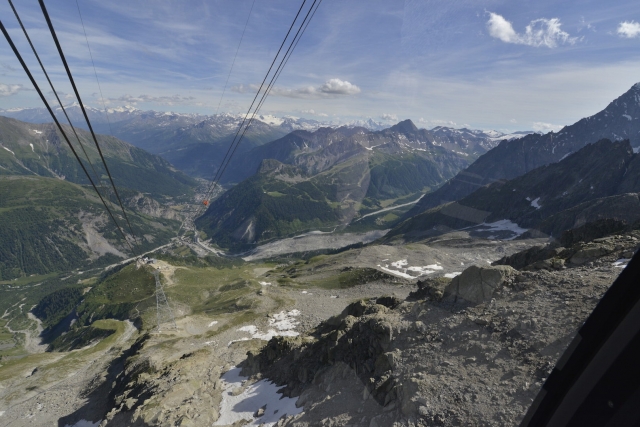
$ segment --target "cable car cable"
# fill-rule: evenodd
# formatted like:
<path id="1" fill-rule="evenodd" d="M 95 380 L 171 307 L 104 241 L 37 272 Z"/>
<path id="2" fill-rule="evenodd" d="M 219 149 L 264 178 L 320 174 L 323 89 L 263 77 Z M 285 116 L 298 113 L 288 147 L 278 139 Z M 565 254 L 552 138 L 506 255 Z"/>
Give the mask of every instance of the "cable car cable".
<path id="1" fill-rule="evenodd" d="M 59 97 L 39 56 L 19 16 L 17 11 L 14 6 L 12 0 L 8 0 L 8 1 L 21 28 L 48 82 L 71 128 L 84 154 L 86 159 L 94 173 L 96 180 L 99 180 L 99 176 L 86 151 L 84 145 L 81 141 L 70 119 L 62 102 Z"/>
<path id="2" fill-rule="evenodd" d="M 226 169 L 225 162 L 229 163 L 237 148 L 236 140 L 240 141 L 243 137 L 237 138 L 243 128 L 260 93 L 272 69 L 279 56 L 281 51 L 293 28 L 298 18 L 304 7 L 306 0 L 303 1 L 282 42 L 256 94 L 231 143 L 221 163 L 221 166 L 216 173 L 210 187 L 205 193 L 205 199 L 208 199 L 208 195 L 213 191 L 219 180 L 222 172 Z M 201 208 L 199 207 L 196 211 L 196 216 L 198 216 Z M 247 132 L 245 127 L 243 134 Z M 252 118 L 255 116 L 255 111 Z"/>
<path id="3" fill-rule="evenodd" d="M 100 83 L 92 54 L 89 43 L 88 38 L 79 5 L 78 0 L 76 0 L 76 4 L 84 34 L 85 35 L 85 39 L 89 53 L 99 91 L 109 130 L 109 134 L 113 137 L 113 132 L 109 117 Z M 138 245 L 138 243 L 134 234 L 133 235 L 134 239 Z M 106 199 L 111 203 L 110 198 Z M 130 226 L 130 231 L 132 231 L 131 228 Z"/>
<path id="4" fill-rule="evenodd" d="M 276 71 L 263 95 L 249 123 L 245 128 L 236 146 L 237 147 L 240 143 L 253 120 L 261 108 L 285 66 L 291 56 L 310 21 L 310 18 L 307 22 L 307 19 L 317 0 L 314 0 L 314 2 L 309 10 L 289 47 Z M 222 175 L 229 163 L 228 161 L 227 164 L 221 174 Z M 311 17 L 315 14 L 316 7 Z M 302 29 L 303 25 L 305 29 Z"/>
<path id="5" fill-rule="evenodd" d="M 134 249 L 126 238 L 125 234 L 113 215 L 89 174 L 77 153 L 52 110 L 42 92 L 31 73 L 0 19 L 0 30 L 3 34 L 23 68 L 48 111 L 68 145 L 90 182 L 119 231 L 132 252 L 135 256 L 136 253 Z"/>
<path id="6" fill-rule="evenodd" d="M 99 81 L 94 61 L 88 40 L 88 38 L 84 24 L 78 1 L 76 1 L 77 8 L 85 37 L 86 42 L 93 68 L 96 80 L 99 90 L 103 107 L 107 121 L 109 129 L 110 135 L 113 136 L 113 133 L 108 113 Z"/>
<path id="7" fill-rule="evenodd" d="M 223 98 L 234 66 L 237 56 L 245 34 L 255 3 L 255 0 L 254 0 L 251 7 L 238 45 L 235 54 L 228 74 L 219 103 L 216 110 L 216 114 L 218 114 L 221 104 Z"/>
<path id="8" fill-rule="evenodd" d="M 234 143 L 245 123 L 250 112 L 264 85 L 290 33 L 292 29 L 306 2 L 306 0 L 303 1 L 293 21 L 270 66 L 244 118 L 237 131 L 222 161 L 221 166 L 225 162 L 229 155 L 233 147 Z M 214 177 L 213 184 L 205 194 L 209 194 L 217 181 L 218 174 L 220 169 L 219 169 Z"/>
<path id="9" fill-rule="evenodd" d="M 57 49 L 62 61 L 75 94 L 88 126 L 108 176 L 127 224 L 137 246 L 139 246 L 136 236 L 132 228 L 111 174 L 106 162 L 87 114 L 76 86 L 72 75 L 65 57 L 45 5 L 43 0 L 38 0 L 44 16 L 46 20 Z"/>
<path id="10" fill-rule="evenodd" d="M 212 185 L 213 188 L 226 170 L 234 154 L 248 129 L 272 88 L 289 58 L 293 52 L 297 43 L 306 29 L 310 21 L 309 16 L 313 17 L 317 8 L 313 11 L 314 5 L 319 0 L 314 0 L 306 15 L 283 57 L 271 80 L 263 93 L 258 105 L 254 111 L 251 118 L 248 123 L 244 128 L 240 137 L 236 143 L 234 138 L 235 145 L 225 165 L 224 162 L 219 171 L 216 175 L 216 179 Z M 262 88 L 262 84 L 256 95 L 256 98 Z M 312 9 L 314 14 L 311 14 Z M 210 189 L 207 195 L 212 190 Z M 278 53 L 276 57 L 277 60 Z"/>
<path id="11" fill-rule="evenodd" d="M 293 51 L 292 47 L 297 44 L 298 37 L 301 36 L 301 30 L 305 25 L 310 13 L 314 6 L 317 0 L 314 0 L 299 28 L 290 44 L 281 61 L 265 90 L 263 93 L 258 105 L 254 111 L 251 118 L 245 127 L 232 152 L 226 164 L 218 176 L 218 180 L 219 180 L 231 161 L 231 159 L 247 131 L 272 88 L 276 80 Z"/>
<path id="12" fill-rule="evenodd" d="M 277 75 L 275 76 L 274 85 L 277 80 L 282 72 L 284 68 L 287 64 L 298 44 L 303 35 L 314 16 L 319 7 L 323 0 L 318 0 L 318 4 L 308 20 L 305 25 L 304 28 L 296 40 L 294 37 L 295 43 L 291 51 L 285 60 L 283 65 L 276 71 Z M 261 102 L 258 107 L 258 111 L 261 109 L 262 105 L 266 99 L 266 97 Z M 273 87 L 273 86 L 269 89 L 269 93 Z M 313 4 L 311 8 L 313 9 Z"/>

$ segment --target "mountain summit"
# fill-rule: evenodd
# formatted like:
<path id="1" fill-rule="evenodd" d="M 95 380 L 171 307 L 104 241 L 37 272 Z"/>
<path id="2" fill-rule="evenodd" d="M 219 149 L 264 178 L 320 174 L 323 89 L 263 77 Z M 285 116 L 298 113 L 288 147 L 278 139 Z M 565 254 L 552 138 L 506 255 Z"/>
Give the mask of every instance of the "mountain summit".
<path id="1" fill-rule="evenodd" d="M 402 121 L 393 126 L 388 129 L 391 131 L 406 134 L 412 134 L 418 131 L 418 129 L 413 122 L 409 119 Z"/>

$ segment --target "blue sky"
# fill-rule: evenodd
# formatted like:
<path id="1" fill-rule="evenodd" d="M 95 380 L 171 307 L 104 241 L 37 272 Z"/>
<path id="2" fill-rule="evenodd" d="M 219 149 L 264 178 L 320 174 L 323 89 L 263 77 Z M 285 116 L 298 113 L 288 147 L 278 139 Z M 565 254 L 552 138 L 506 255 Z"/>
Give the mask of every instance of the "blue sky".
<path id="1" fill-rule="evenodd" d="M 323 120 L 344 120 L 369 117 L 390 123 L 410 117 L 418 126 L 429 128 L 439 125 L 504 130 L 550 130 L 595 113 L 640 80 L 640 6 L 635 2 L 519 0 L 404 0 L 324 0 L 261 112 L 266 114 L 303 116 Z M 301 1 L 287 0 L 256 0 L 249 18 L 253 0 L 201 1 L 166 1 L 78 0 L 104 95 L 109 106 L 133 105 L 137 108 L 215 114 L 247 17 L 249 23 L 219 112 L 245 113 Z M 47 6 L 86 105 L 100 106 L 99 93 L 75 0 L 47 0 Z M 0 108 L 40 106 L 40 102 L 5 41 L 0 39 Z M 60 92 L 72 93 L 36 1 L 13 0 Z M 0 1 L 0 16 L 40 82 L 44 81 L 7 3 Z"/>

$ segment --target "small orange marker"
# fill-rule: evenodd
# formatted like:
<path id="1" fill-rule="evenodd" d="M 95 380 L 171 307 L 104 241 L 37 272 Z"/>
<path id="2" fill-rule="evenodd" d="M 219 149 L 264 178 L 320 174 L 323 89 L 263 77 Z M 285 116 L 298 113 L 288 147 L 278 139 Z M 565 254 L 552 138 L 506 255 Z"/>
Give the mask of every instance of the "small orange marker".
<path id="1" fill-rule="evenodd" d="M 204 200 L 203 203 L 203 205 L 207 206 L 209 203 L 209 201 L 208 200 Z"/>

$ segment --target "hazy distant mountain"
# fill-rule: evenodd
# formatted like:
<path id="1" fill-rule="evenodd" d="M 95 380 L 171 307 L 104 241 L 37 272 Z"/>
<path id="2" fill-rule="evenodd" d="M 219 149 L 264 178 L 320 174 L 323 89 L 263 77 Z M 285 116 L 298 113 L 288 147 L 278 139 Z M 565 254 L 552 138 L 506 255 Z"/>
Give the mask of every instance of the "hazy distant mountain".
<path id="1" fill-rule="evenodd" d="M 221 114 L 211 116 L 139 110 L 130 106 L 109 109 L 108 120 L 103 110 L 87 108 L 88 114 L 96 131 L 105 134 L 110 134 L 155 154 L 160 155 L 181 170 L 191 175 L 210 179 L 216 172 L 243 119 L 243 115 Z M 371 119 L 342 122 L 320 121 L 289 116 L 281 117 L 259 115 L 252 123 L 235 155 L 240 157 L 257 147 L 296 131 L 313 132 L 324 127 L 358 128 L 367 131 L 381 131 L 389 126 Z M 410 128 L 405 129 L 407 138 L 415 142 L 434 143 L 465 153 L 472 157 L 480 154 L 492 147 L 502 138 L 515 137 L 498 132 L 437 127 L 430 131 L 416 128 L 412 123 Z M 34 123 L 46 123 L 52 121 L 44 108 L 0 110 L 0 115 Z M 74 125 L 85 128 L 83 116 L 78 105 L 71 105 L 67 110 Z M 263 157 L 252 163 L 250 173 L 254 173 L 261 160 L 270 156 Z M 58 118 L 64 122 L 60 108 L 56 110 Z M 234 183 L 238 179 L 229 179 Z"/>
<path id="2" fill-rule="evenodd" d="M 465 159 L 469 163 L 498 143 L 495 138 L 481 131 L 461 130 L 439 127 L 431 131 L 417 128 L 411 120 L 406 120 L 384 130 L 373 131 L 360 127 L 350 127 L 344 126 L 337 128 L 323 127 L 313 132 L 304 130 L 295 131 L 281 138 L 246 151 L 241 155 L 234 158 L 223 176 L 222 182 L 238 182 L 252 175 L 264 159 L 275 159 L 281 162 L 302 167 L 309 173 L 317 173 L 331 166 L 336 162 L 351 155 L 352 149 L 391 154 L 426 152 L 432 151 L 437 147 L 442 147 L 447 152 L 455 153 Z"/>
<path id="3" fill-rule="evenodd" d="M 0 116 L 0 175 L 33 175 L 63 179 L 79 184 L 88 185 L 89 181 L 54 124 L 32 124 Z M 176 169 L 162 158 L 110 136 L 98 135 L 102 151 L 117 186 L 149 194 L 155 197 L 173 197 L 182 196 L 194 189 L 195 181 Z M 99 176 L 95 181 L 108 179 L 97 150 L 89 133 L 79 128 L 78 134 L 82 141 L 85 149 Z M 67 125 L 66 132 L 84 163 L 85 156 Z M 93 170 L 89 165 L 85 164 L 88 171 L 93 174 Z"/>
<path id="4" fill-rule="evenodd" d="M 387 242 L 401 237 L 406 241 L 440 233 L 445 230 L 467 228 L 483 224 L 493 224 L 506 219 L 522 228 L 538 230 L 558 238 L 563 231 L 600 219 L 609 218 L 632 223 L 640 219 L 640 154 L 635 154 L 628 141 L 612 141 L 604 139 L 587 145 L 559 162 L 539 167 L 521 176 L 508 181 L 499 181 L 479 189 L 456 202 L 447 203 L 417 215 L 401 223 L 384 237 Z"/>
<path id="5" fill-rule="evenodd" d="M 590 117 L 585 118 L 572 125 L 565 127 L 556 133 L 552 132 L 545 134 L 530 134 L 518 139 L 503 141 L 497 146 L 482 156 L 435 192 L 428 194 L 410 211 L 406 214 L 405 219 L 443 203 L 458 200 L 485 185 L 497 180 L 514 178 L 541 166 L 558 161 L 588 144 L 604 138 L 615 140 L 629 139 L 632 147 L 637 151 L 640 146 L 640 83 L 635 85 L 627 92 L 612 102 L 602 111 Z"/>

